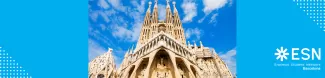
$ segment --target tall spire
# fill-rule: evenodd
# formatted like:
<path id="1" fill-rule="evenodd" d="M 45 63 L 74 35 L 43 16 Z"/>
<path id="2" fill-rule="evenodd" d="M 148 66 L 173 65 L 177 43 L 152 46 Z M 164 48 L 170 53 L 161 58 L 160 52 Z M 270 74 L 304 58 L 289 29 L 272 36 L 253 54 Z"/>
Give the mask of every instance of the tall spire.
<path id="1" fill-rule="evenodd" d="M 147 26 L 151 23 L 150 20 L 151 16 L 150 18 L 151 15 L 150 14 L 151 11 L 150 10 L 152 2 L 147 3 L 149 4 L 148 7 L 147 11 L 145 16 L 143 25 L 146 26 Z"/>
<path id="2" fill-rule="evenodd" d="M 180 17 L 176 8 L 176 3 L 177 2 L 173 1 L 174 13 L 174 17 L 173 22 L 175 30 L 174 29 L 174 34 L 176 38 L 177 39 L 182 42 L 183 45 L 186 45 L 186 42 L 183 27 L 182 29 L 182 25 Z"/>
<path id="3" fill-rule="evenodd" d="M 167 4 L 166 9 L 166 23 L 172 23 L 172 18 L 173 20 L 172 15 L 172 14 L 169 3 L 169 0 L 166 0 L 167 3 L 165 4 Z"/>
<path id="4" fill-rule="evenodd" d="M 136 46 L 138 47 L 143 44 L 144 44 L 144 43 L 148 38 L 149 37 L 145 35 L 150 35 L 150 32 L 146 32 L 146 31 L 150 31 L 150 26 L 152 22 L 151 17 L 151 10 L 150 12 L 151 8 L 150 10 L 152 2 L 147 3 L 149 4 L 148 7 L 146 14 L 144 18 L 143 24 L 141 30 L 139 38 Z"/>
<path id="5" fill-rule="evenodd" d="M 156 0 L 155 1 L 153 13 L 153 18 L 152 18 L 154 23 L 158 23 L 158 1 Z"/>
<path id="6" fill-rule="evenodd" d="M 181 22 L 179 17 L 178 12 L 176 8 L 176 3 L 177 2 L 173 1 L 174 13 L 174 24 L 177 28 L 178 27 L 182 24 L 180 24 Z"/>

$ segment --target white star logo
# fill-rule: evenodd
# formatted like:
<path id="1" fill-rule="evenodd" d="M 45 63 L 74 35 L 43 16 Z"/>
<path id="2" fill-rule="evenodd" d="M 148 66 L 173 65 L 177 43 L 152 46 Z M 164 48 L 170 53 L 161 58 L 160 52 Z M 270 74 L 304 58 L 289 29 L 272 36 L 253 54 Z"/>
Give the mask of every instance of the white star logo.
<path id="1" fill-rule="evenodd" d="M 279 60 L 279 58 L 282 62 L 284 60 L 282 59 L 287 59 L 287 57 L 286 56 L 290 54 L 288 52 L 287 54 L 287 49 L 285 47 L 285 49 L 281 46 L 280 50 L 279 48 L 275 49 L 277 50 L 277 53 L 274 54 L 277 55 L 277 58 L 275 59 Z"/>

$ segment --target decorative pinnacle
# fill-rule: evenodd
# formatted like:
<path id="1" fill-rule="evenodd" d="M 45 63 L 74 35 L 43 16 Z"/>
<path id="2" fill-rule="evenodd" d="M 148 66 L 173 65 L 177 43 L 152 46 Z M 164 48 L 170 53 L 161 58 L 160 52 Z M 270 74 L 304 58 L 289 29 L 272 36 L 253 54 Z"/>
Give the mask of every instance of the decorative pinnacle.
<path id="1" fill-rule="evenodd" d="M 200 41 L 200 46 L 203 47 L 202 41 Z"/>
<path id="2" fill-rule="evenodd" d="M 194 40 L 194 47 L 197 48 L 196 42 Z"/>
<path id="3" fill-rule="evenodd" d="M 131 50 L 134 50 L 134 46 L 133 44 Z"/>
<path id="4" fill-rule="evenodd" d="M 189 41 L 188 41 L 187 45 L 188 43 L 188 47 L 191 47 L 191 45 Z"/>
<path id="5" fill-rule="evenodd" d="M 153 2 L 149 1 L 149 5 L 153 4 L 151 3 Z"/>
<path id="6" fill-rule="evenodd" d="M 173 3 L 174 11 L 175 14 L 177 11 L 176 6 L 176 2 L 175 1 L 171 2 Z"/>
<path id="7" fill-rule="evenodd" d="M 169 7 L 169 0 L 166 0 L 167 7 Z"/>
<path id="8" fill-rule="evenodd" d="M 108 51 L 110 53 L 114 50 L 111 48 L 109 48 Z"/>

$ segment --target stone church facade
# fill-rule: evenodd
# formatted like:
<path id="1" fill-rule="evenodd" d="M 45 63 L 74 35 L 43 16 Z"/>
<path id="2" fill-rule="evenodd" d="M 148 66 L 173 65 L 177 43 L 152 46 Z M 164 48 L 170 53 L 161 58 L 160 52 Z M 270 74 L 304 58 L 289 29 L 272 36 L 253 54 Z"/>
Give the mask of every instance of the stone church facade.
<path id="1" fill-rule="evenodd" d="M 125 54 L 123 61 L 118 69 L 115 68 L 114 60 L 111 54 L 111 51 L 103 55 L 96 58 L 89 63 L 89 78 L 233 78 L 231 73 L 227 66 L 212 48 L 205 47 L 201 41 L 199 45 L 196 45 L 196 43 L 191 44 L 190 42 L 186 42 L 186 40 L 183 27 L 174 2 L 173 2 L 173 11 L 169 4 L 170 2 L 167 0 L 166 11 L 166 20 L 158 20 L 158 5 L 157 1 L 154 2 L 153 11 L 151 13 L 151 2 L 149 2 L 149 8 L 147 9 L 143 24 L 137 45 L 128 50 Z M 101 57 L 104 56 L 105 58 Z"/>
<path id="2" fill-rule="evenodd" d="M 104 53 L 104 54 L 97 57 L 92 60 L 88 65 L 88 74 L 89 78 L 115 78 L 116 70 L 114 59 L 114 56 L 113 58 L 112 53 L 113 49 L 109 48 L 108 51 L 109 52 Z"/>

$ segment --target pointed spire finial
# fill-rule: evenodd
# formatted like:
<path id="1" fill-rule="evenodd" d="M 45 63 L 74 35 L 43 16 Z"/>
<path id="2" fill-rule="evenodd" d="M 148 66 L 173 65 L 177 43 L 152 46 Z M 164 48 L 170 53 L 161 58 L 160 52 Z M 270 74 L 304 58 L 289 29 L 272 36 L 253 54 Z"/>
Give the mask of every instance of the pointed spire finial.
<path id="1" fill-rule="evenodd" d="M 194 40 L 194 48 L 197 48 L 196 42 Z"/>
<path id="2" fill-rule="evenodd" d="M 148 2 L 149 5 L 149 9 L 151 6 L 152 2 L 150 0 L 149 3 Z"/>
<path id="3" fill-rule="evenodd" d="M 147 11 L 148 12 L 150 12 L 150 10 L 152 2 L 150 1 L 149 0 L 149 5 Z"/>
<path id="4" fill-rule="evenodd" d="M 127 51 L 128 53 L 130 50 L 130 46 Z"/>
<path id="5" fill-rule="evenodd" d="M 112 48 L 108 48 L 108 52 L 112 53 L 111 52 L 114 50 Z"/>
<path id="6" fill-rule="evenodd" d="M 132 45 L 131 52 L 134 53 L 133 50 L 134 52 L 134 45 Z"/>
<path id="7" fill-rule="evenodd" d="M 176 2 L 174 1 L 172 3 L 175 7 Z"/>
<path id="8" fill-rule="evenodd" d="M 154 8 L 157 8 L 158 6 L 158 0 L 155 0 Z"/>
<path id="9" fill-rule="evenodd" d="M 169 4 L 169 0 L 166 0 L 167 7 L 165 8 L 170 8 Z"/>
<path id="10" fill-rule="evenodd" d="M 130 50 L 130 46 L 128 49 L 128 54 L 132 54 L 132 49 L 131 51 L 132 47 Z"/>
<path id="11" fill-rule="evenodd" d="M 201 40 L 200 43 L 200 47 L 203 48 L 203 45 Z"/>
<path id="12" fill-rule="evenodd" d="M 174 13 L 177 12 L 176 6 L 176 2 L 175 1 L 171 2 L 173 3 L 174 11 Z"/>
<path id="13" fill-rule="evenodd" d="M 188 44 L 187 42 L 188 46 L 189 49 L 191 46 L 190 42 L 188 40 Z"/>

